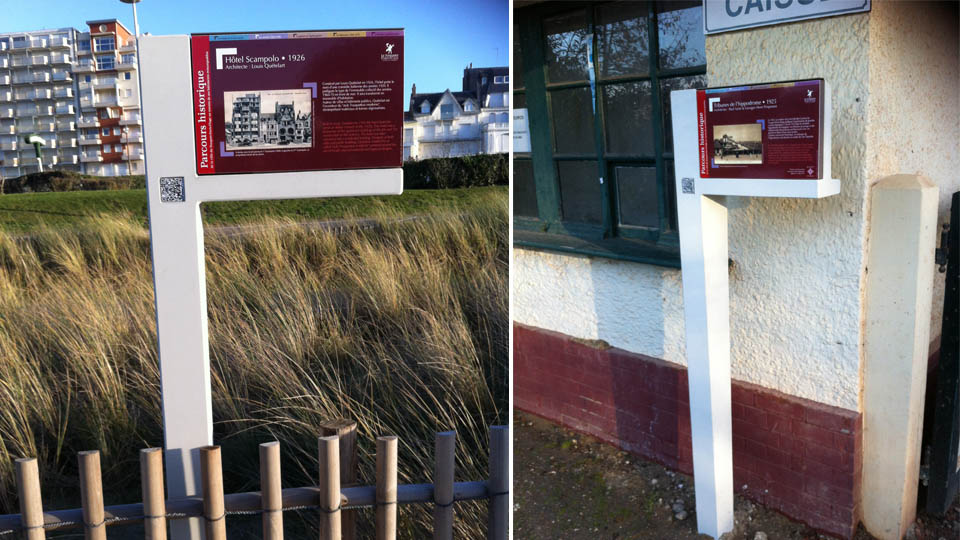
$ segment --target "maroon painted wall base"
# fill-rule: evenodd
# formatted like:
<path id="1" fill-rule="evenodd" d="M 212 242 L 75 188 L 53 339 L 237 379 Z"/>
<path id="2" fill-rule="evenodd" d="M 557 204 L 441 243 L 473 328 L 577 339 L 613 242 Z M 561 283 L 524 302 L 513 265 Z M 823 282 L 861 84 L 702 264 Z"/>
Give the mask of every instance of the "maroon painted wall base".
<path id="1" fill-rule="evenodd" d="M 611 347 L 599 347 L 555 332 L 514 324 L 514 402 L 516 407 L 598 438 L 616 446 L 685 473 L 692 474 L 692 452 L 686 368 L 657 359 Z M 734 478 L 736 492 L 826 533 L 851 539 L 860 518 L 861 438 L 861 414 L 788 395 L 748 383 L 732 381 L 732 398 Z"/>

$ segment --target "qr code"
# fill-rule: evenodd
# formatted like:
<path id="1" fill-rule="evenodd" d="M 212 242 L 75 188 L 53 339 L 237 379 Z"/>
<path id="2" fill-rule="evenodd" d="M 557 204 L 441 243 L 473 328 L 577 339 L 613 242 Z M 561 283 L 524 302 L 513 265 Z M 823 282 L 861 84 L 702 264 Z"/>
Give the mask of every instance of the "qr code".
<path id="1" fill-rule="evenodd" d="M 185 201 L 184 184 L 184 177 L 160 177 L 160 198 L 161 202 L 181 202 Z"/>
<path id="2" fill-rule="evenodd" d="M 694 179 L 686 177 L 681 179 L 682 187 L 682 193 L 687 194 L 695 194 L 695 186 Z"/>

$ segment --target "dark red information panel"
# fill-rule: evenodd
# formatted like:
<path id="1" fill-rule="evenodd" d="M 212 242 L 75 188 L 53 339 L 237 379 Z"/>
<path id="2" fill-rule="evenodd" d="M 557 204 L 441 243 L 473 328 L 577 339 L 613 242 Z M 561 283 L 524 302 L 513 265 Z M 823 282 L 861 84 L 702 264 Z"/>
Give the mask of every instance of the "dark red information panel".
<path id="1" fill-rule="evenodd" d="M 195 136 L 198 174 L 215 174 L 397 167 L 402 165 L 403 30 L 391 30 L 309 31 L 303 32 L 193 35 L 191 39 L 193 75 Z"/>
<path id="2" fill-rule="evenodd" d="M 822 179 L 823 149 L 823 122 L 824 84 L 822 79 L 739 87 L 698 90 L 698 109 L 700 176 L 706 178 Z"/>

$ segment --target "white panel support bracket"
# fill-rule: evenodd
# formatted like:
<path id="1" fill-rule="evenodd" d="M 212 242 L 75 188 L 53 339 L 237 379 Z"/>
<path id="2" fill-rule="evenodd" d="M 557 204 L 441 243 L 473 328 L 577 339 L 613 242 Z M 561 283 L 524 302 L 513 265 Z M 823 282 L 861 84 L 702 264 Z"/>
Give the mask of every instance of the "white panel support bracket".
<path id="1" fill-rule="evenodd" d="M 830 100 L 828 88 L 824 93 L 824 179 L 818 180 L 700 178 L 699 167 L 696 90 L 680 90 L 671 93 L 675 157 L 676 189 L 682 274 L 695 494 L 698 532 L 717 538 L 734 527 L 734 499 L 732 441 L 728 257 L 728 225 L 727 196 L 822 198 L 840 193 L 840 180 L 830 178 Z"/>
<path id="2" fill-rule="evenodd" d="M 182 36 L 143 36 L 139 38 L 139 59 L 143 109 L 147 189 L 158 333 L 167 488 L 168 498 L 201 496 L 199 448 L 213 443 L 213 431 L 203 235 L 200 204 L 207 201 L 307 198 L 401 194 L 403 178 L 402 168 L 197 176 L 194 140 L 190 38 Z M 203 538 L 201 518 L 171 521 L 171 538 L 178 540 Z"/>

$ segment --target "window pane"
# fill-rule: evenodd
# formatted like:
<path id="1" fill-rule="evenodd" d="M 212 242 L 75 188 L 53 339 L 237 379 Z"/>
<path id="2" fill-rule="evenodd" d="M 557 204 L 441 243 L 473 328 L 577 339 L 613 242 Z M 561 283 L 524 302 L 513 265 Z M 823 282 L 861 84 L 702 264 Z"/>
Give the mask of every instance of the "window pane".
<path id="1" fill-rule="evenodd" d="M 538 217 L 538 211 L 535 182 L 533 177 L 532 166 L 532 162 L 527 159 L 515 159 L 513 172 L 512 183 L 514 210 L 514 214 L 518 216 L 534 217 Z"/>
<path id="2" fill-rule="evenodd" d="M 575 88 L 550 92 L 552 123 L 554 134 L 554 152 L 559 153 L 582 153 L 591 154 L 595 152 L 593 109 L 591 101 L 591 93 L 589 88 Z"/>
<path id="3" fill-rule="evenodd" d="M 646 3 L 617 3 L 598 8 L 596 29 L 598 36 L 598 45 L 597 56 L 601 79 L 623 75 L 645 75 L 649 72 L 648 29 L 648 9 Z"/>
<path id="4" fill-rule="evenodd" d="M 649 80 L 629 83 L 605 85 L 603 89 L 603 98 L 606 150 L 608 154 L 653 155 L 654 154 L 651 93 Z"/>
<path id="5" fill-rule="evenodd" d="M 522 51 L 520 41 L 520 36 L 519 25 L 514 25 L 512 54 L 513 62 L 514 88 L 519 89 L 524 87 L 522 56 Z"/>
<path id="6" fill-rule="evenodd" d="M 601 200 L 602 194 L 597 173 L 597 163 L 593 161 L 562 161 L 557 163 L 560 184 L 562 214 L 564 221 L 597 224 L 601 224 L 602 220 Z"/>
<path id="7" fill-rule="evenodd" d="M 544 19 L 543 25 L 548 81 L 553 82 L 584 80 L 588 78 L 587 40 L 591 38 L 587 29 L 586 12 L 582 10 L 571 13 L 552 17 Z"/>
<path id="8" fill-rule="evenodd" d="M 615 171 L 617 186 L 619 213 L 618 211 L 620 225 L 659 228 L 659 213 L 656 168 L 628 166 L 616 166 Z"/>
<path id="9" fill-rule="evenodd" d="M 661 79 L 660 83 L 661 87 L 660 98 L 663 105 L 661 108 L 663 120 L 664 148 L 666 152 L 672 152 L 673 147 L 670 91 L 692 88 L 704 88 L 707 86 L 706 81 L 706 75 L 695 75 L 695 76 Z"/>
<path id="10" fill-rule="evenodd" d="M 660 60 L 660 67 L 669 69 L 701 65 L 706 64 L 705 51 L 705 39 L 703 31 L 702 14 L 702 4 L 698 0 L 689 2 L 658 3 L 658 29 Z"/>

